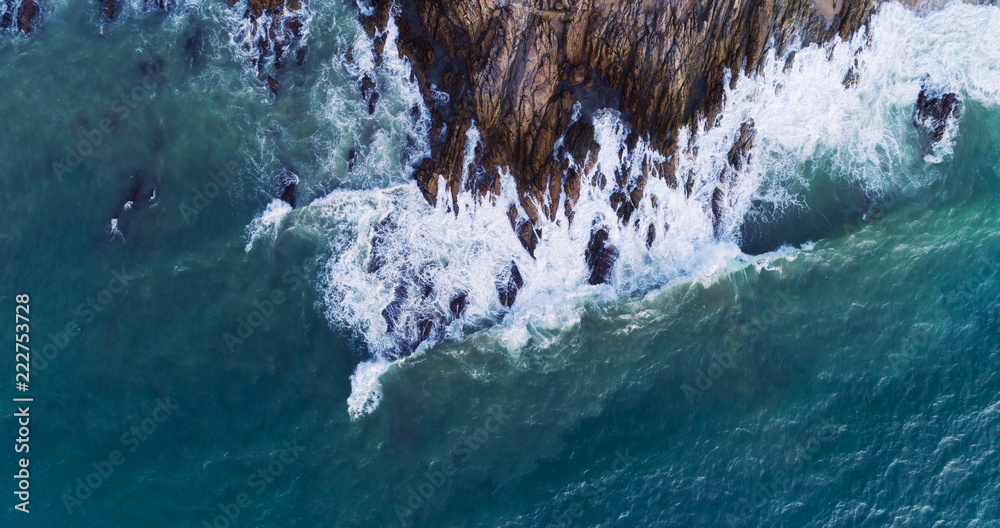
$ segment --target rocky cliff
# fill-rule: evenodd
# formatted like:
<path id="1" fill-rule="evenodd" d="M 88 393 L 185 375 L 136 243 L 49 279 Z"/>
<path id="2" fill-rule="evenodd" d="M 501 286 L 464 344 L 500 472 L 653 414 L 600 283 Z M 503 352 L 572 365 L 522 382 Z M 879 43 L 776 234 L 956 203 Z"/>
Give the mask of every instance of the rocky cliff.
<path id="1" fill-rule="evenodd" d="M 497 190 L 499 169 L 508 168 L 515 177 L 527 219 L 511 221 L 529 252 L 539 235 L 533 225 L 540 215 L 555 216 L 556 205 L 543 205 L 539 211 L 532 204 L 565 204 L 568 212 L 577 198 L 580 174 L 564 161 L 569 153 L 580 166 L 596 146 L 588 118 L 570 122 L 576 101 L 584 110 L 608 106 L 619 110 L 630 127 L 629 145 L 642 138 L 666 156 L 665 161 L 644 165 L 640 182 L 613 181 L 612 203 L 621 217 L 626 217 L 642 197 L 644 178 L 661 177 L 678 186 L 669 154 L 679 148 L 677 131 L 685 124 L 695 124 L 700 116 L 711 118 L 721 105 L 726 68 L 736 75 L 754 71 L 771 46 L 782 48 L 798 35 L 806 43 L 848 35 L 858 30 L 873 12 L 877 0 L 632 0 L 377 0 L 362 21 L 381 54 L 386 26 L 392 18 L 399 28 L 398 51 L 409 59 L 433 117 L 432 154 L 418 167 L 415 176 L 429 203 L 435 203 L 441 177 L 454 198 L 461 189 L 467 131 L 474 121 L 482 139 L 465 189 L 482 194 Z M 752 123 L 747 123 L 730 153 L 731 163 L 740 163 L 754 136 Z M 558 138 L 565 136 L 557 156 L 554 151 Z M 446 93 L 449 97 L 434 96 L 433 90 Z"/>

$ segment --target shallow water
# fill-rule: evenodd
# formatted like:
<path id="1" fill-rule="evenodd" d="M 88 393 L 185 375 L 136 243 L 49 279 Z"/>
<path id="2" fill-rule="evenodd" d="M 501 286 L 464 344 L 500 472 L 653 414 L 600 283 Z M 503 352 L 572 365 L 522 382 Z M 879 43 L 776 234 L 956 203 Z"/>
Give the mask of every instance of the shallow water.
<path id="1" fill-rule="evenodd" d="M 0 146 L 0 252 L 5 307 L 22 291 L 32 295 L 32 514 L 5 508 L 9 526 L 930 526 L 991 526 L 1000 522 L 998 373 L 1000 162 L 1000 9 L 956 4 L 925 15 L 885 5 L 866 35 L 785 57 L 770 57 L 757 76 L 738 79 L 715 126 L 692 135 L 699 156 L 680 156 L 678 170 L 695 175 L 691 195 L 655 180 L 635 215 L 641 226 L 610 224 L 610 238 L 622 252 L 609 284 L 589 286 L 583 255 L 592 224 L 613 217 L 605 188 L 585 186 L 572 224 L 562 216 L 546 226 L 534 259 L 519 246 L 506 215 L 514 195 L 509 175 L 495 205 L 461 195 L 459 212 L 429 208 L 410 178 L 411 165 L 427 153 L 427 116 L 404 62 L 391 53 L 376 67 L 351 3 L 311 4 L 305 64 L 283 69 L 278 97 L 272 97 L 232 38 L 242 21 L 223 4 L 180 4 L 165 16 L 128 3 L 115 22 L 102 22 L 92 4 L 51 3 L 35 36 L 0 35 L 0 116 L 7 125 Z M 960 95 L 962 113 L 934 149 L 910 122 L 921 85 Z M 734 134 L 750 118 L 759 132 L 750 162 L 731 178 L 720 237 L 713 232 L 710 199 Z M 620 156 L 625 127 L 612 110 L 594 114 L 601 147 L 597 171 L 638 170 L 644 157 L 663 156 L 643 145 Z M 469 293 L 463 317 L 444 322 L 404 360 L 398 344 L 418 332 L 419 318 L 443 313 L 456 293 Z M 494 282 L 514 261 L 526 283 L 510 310 L 500 304 Z M 418 293 L 429 281 L 432 293 L 407 297 L 399 330 L 387 333 L 382 313 L 400 287 Z M 378 271 L 370 271 L 371 238 L 387 215 L 394 219 Z M 290 172 L 300 178 L 296 210 L 277 202 L 277 175 Z M 374 75 L 382 96 L 372 117 L 357 92 L 363 74 Z M 7 404 L 0 427 L 4 445 L 14 444 L 14 409 Z M 92 477 L 117 450 L 124 460 L 110 475 Z M 645 225 L 670 226 L 647 251 Z M 164 422 L 149 421 L 160 401 L 172 409 Z M 860 74 L 856 87 L 841 84 L 850 67 Z M 203 55 L 187 53 L 192 37 L 203 41 Z M 345 64 L 343 53 L 354 45 L 355 64 Z"/>

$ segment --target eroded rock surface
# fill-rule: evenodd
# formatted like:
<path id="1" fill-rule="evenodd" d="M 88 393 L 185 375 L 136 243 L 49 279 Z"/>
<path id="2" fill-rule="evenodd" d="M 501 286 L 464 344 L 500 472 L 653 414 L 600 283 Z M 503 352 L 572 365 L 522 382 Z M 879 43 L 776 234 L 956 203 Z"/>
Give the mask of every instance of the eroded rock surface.
<path id="1" fill-rule="evenodd" d="M 579 119 L 569 128 L 574 102 L 585 101 L 620 110 L 632 129 L 628 144 L 647 138 L 655 149 L 666 154 L 678 149 L 677 129 L 686 124 L 695 124 L 699 116 L 713 117 L 722 100 L 725 69 L 742 73 L 756 69 L 771 42 L 782 48 L 797 34 L 807 43 L 854 33 L 873 11 L 876 0 L 697 1 L 531 0 L 404 0 L 398 7 L 399 51 L 409 59 L 433 117 L 432 153 L 414 174 L 429 203 L 436 202 L 439 175 L 443 177 L 453 198 L 460 190 L 467 131 L 474 119 L 483 143 L 474 161 L 482 171 L 465 186 L 480 194 L 497 190 L 499 168 L 509 167 L 516 180 L 527 219 L 511 222 L 527 248 L 531 248 L 532 227 L 540 215 L 555 216 L 555 207 L 536 210 L 532 202 L 557 204 L 563 196 L 570 216 L 579 190 L 579 174 L 568 173 L 564 157 L 552 155 L 557 139 L 565 133 L 562 148 L 582 164 L 587 152 L 594 152 L 593 131 L 588 119 Z M 361 18 L 374 42 L 376 54 L 383 53 L 384 30 L 391 16 L 392 0 L 375 0 L 372 13 Z M 618 214 L 625 220 L 643 194 L 641 185 L 613 190 Z M 644 176 L 662 177 L 677 186 L 669 155 L 665 161 L 643 165 Z M 449 96 L 432 98 L 431 86 Z M 742 155 L 752 138 L 737 145 Z"/>
<path id="2" fill-rule="evenodd" d="M 17 29 L 26 34 L 30 34 L 34 30 L 37 16 L 39 12 L 39 6 L 36 0 L 23 0 L 17 10 Z M 8 5 L 9 13 L 13 13 L 12 2 Z"/>

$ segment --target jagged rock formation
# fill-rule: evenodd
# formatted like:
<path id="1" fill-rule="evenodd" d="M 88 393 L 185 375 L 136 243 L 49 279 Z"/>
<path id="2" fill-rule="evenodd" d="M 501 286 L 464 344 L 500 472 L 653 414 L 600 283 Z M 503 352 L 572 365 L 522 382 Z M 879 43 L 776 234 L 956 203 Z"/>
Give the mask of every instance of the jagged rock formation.
<path id="1" fill-rule="evenodd" d="M 454 198 L 460 190 L 467 131 L 474 120 L 482 141 L 465 187 L 480 194 L 498 190 L 498 170 L 508 166 L 515 178 L 527 219 L 511 212 L 511 224 L 530 253 L 539 236 L 534 226 L 540 215 L 555 216 L 557 207 L 544 205 L 537 211 L 532 202 L 557 205 L 563 196 L 570 216 L 580 189 L 580 174 L 569 167 L 563 154 L 571 155 L 579 166 L 596 147 L 588 118 L 570 122 L 574 103 L 619 109 L 631 128 L 630 147 L 641 137 L 666 156 L 666 161 L 643 164 L 643 177 L 634 185 L 615 177 L 612 202 L 625 222 L 641 198 L 646 177 L 664 177 L 670 184 L 690 186 L 690 182 L 676 182 L 670 154 L 679 148 L 677 132 L 684 124 L 695 124 L 699 116 L 712 117 L 720 107 L 726 68 L 737 74 L 755 70 L 772 43 L 782 49 L 797 34 L 807 43 L 851 34 L 862 26 L 879 0 L 728 0 L 700 2 L 696 0 L 404 0 L 392 14 L 393 0 L 375 0 L 369 15 L 360 17 L 373 40 L 377 55 L 383 51 L 385 26 L 393 15 L 399 28 L 398 51 L 408 57 L 432 115 L 432 155 L 418 167 L 415 176 L 429 203 L 436 202 L 440 174 Z M 753 139 L 753 126 L 748 122 L 730 153 L 731 162 L 738 165 Z M 566 134 L 559 156 L 552 155 L 557 139 Z M 432 97 L 432 87 L 450 97 Z M 649 231 L 650 244 L 657 233 Z"/>
<path id="2" fill-rule="evenodd" d="M 23 0 L 18 10 L 17 21 L 18 19 L 18 29 L 26 34 L 30 34 L 34 27 L 34 22 L 39 10 L 39 6 L 35 0 Z"/>
<path id="3" fill-rule="evenodd" d="M 296 207 L 296 191 L 299 180 L 298 176 L 290 171 L 285 170 L 280 173 L 277 178 L 277 183 L 279 191 L 278 195 L 281 200 L 294 208 Z"/>
<path id="4" fill-rule="evenodd" d="M 25 34 L 30 34 L 34 31 L 38 14 L 40 10 L 40 6 L 36 0 L 22 0 L 18 6 L 14 0 L 3 0 L 3 13 L 0 17 L 0 29 L 10 29 L 14 27 Z"/>
<path id="5" fill-rule="evenodd" d="M 243 17 L 250 21 L 249 34 L 238 36 L 248 51 L 253 47 L 257 52 L 256 64 L 259 73 L 263 74 L 268 65 L 273 65 L 274 70 L 280 70 L 284 63 L 286 53 L 295 47 L 294 60 L 299 65 L 303 64 L 306 54 L 306 48 L 302 40 L 303 32 L 305 0 L 246 0 L 246 6 Z M 226 0 L 230 8 L 234 7 L 243 0 Z M 276 92 L 276 84 L 267 81 L 272 92 Z"/>

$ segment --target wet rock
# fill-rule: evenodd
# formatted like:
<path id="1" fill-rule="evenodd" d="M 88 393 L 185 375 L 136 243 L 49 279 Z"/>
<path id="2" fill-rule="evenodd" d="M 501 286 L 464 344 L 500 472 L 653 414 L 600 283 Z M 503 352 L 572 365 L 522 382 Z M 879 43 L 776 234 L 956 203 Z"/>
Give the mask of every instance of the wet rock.
<path id="1" fill-rule="evenodd" d="M 296 52 L 296 62 L 297 66 L 302 66 L 305 59 L 307 50 L 306 46 L 300 46 Z"/>
<path id="2" fill-rule="evenodd" d="M 595 285 L 606 283 L 619 254 L 617 249 L 608 243 L 609 234 L 607 228 L 602 227 L 592 233 L 588 246 L 585 252 L 585 259 L 588 267 L 591 271 L 591 275 L 588 279 L 588 284 Z"/>
<path id="3" fill-rule="evenodd" d="M 694 175 L 693 171 L 688 173 L 684 186 L 685 197 L 689 198 L 693 190 L 694 182 Z"/>
<path id="4" fill-rule="evenodd" d="M 284 53 L 285 45 L 286 45 L 284 41 L 279 40 L 274 42 L 273 46 L 274 56 L 274 66 L 276 70 L 281 68 L 281 59 Z"/>
<path id="5" fill-rule="evenodd" d="M 539 241 L 539 234 L 530 221 L 523 221 L 516 230 L 518 238 L 524 248 L 528 251 L 529 255 L 533 258 L 535 257 L 535 250 Z"/>
<path id="6" fill-rule="evenodd" d="M 539 238 L 539 233 L 530 221 L 518 217 L 517 207 L 511 206 L 508 210 L 508 217 L 514 229 L 521 244 L 528 252 L 534 259 L 534 252 L 537 246 Z"/>
<path id="7" fill-rule="evenodd" d="M 117 8 L 117 0 L 107 0 L 104 4 L 102 11 L 105 17 L 109 19 L 114 19 L 116 14 Z"/>
<path id="8" fill-rule="evenodd" d="M 624 224 L 628 223 L 635 209 L 635 203 L 632 201 L 630 196 L 621 190 L 617 190 L 611 194 L 611 204 L 618 216 Z"/>
<path id="9" fill-rule="evenodd" d="M 296 207 L 296 190 L 299 179 L 295 174 L 287 171 L 278 176 L 279 195 L 280 199 L 294 208 Z"/>
<path id="10" fill-rule="evenodd" d="M 451 299 L 449 306 L 450 312 L 453 318 L 457 319 L 462 315 L 467 305 L 467 300 L 468 294 L 464 292 Z"/>
<path id="11" fill-rule="evenodd" d="M 279 88 L 279 84 L 277 80 L 273 77 L 269 75 L 266 80 L 270 90 L 272 94 L 277 95 Z"/>
<path id="12" fill-rule="evenodd" d="M 596 153 L 599 146 L 594 139 L 594 129 L 589 120 L 582 118 L 576 121 L 568 128 L 564 137 L 564 146 L 573 159 L 577 166 L 582 166 L 588 153 L 592 152 Z"/>
<path id="13" fill-rule="evenodd" d="M 860 81 L 860 75 L 856 72 L 859 68 L 858 63 L 856 58 L 855 61 L 855 65 L 848 69 L 842 82 L 845 89 L 851 88 L 857 85 Z"/>
<path id="14" fill-rule="evenodd" d="M 509 272 L 505 277 L 501 276 L 496 283 L 496 286 L 500 302 L 505 307 L 510 308 L 515 302 L 518 292 L 523 286 L 524 282 L 517 265 L 512 261 Z"/>
<path id="15" fill-rule="evenodd" d="M 728 164 L 735 170 L 739 171 L 749 159 L 750 153 L 750 149 L 756 136 L 756 132 L 755 125 L 752 119 L 741 124 L 738 137 L 736 137 L 727 157 Z"/>
<path id="16" fill-rule="evenodd" d="M 913 123 L 915 127 L 927 131 L 932 142 L 937 143 L 942 139 L 950 118 L 958 115 L 959 107 L 959 99 L 955 93 L 946 93 L 939 95 L 932 95 L 925 86 L 919 93 L 914 112 Z"/>
<path id="17" fill-rule="evenodd" d="M 19 30 L 26 34 L 30 34 L 34 29 L 34 25 L 39 9 L 38 3 L 34 0 L 23 0 L 17 12 L 17 26 Z"/>
<path id="18" fill-rule="evenodd" d="M 425 315 L 417 319 L 417 344 L 418 344 L 431 338 L 439 327 L 441 323 L 437 315 Z"/>
<path id="19" fill-rule="evenodd" d="M 646 240 L 646 248 L 649 250 L 655 241 L 656 237 L 656 232 L 655 225 L 649 224 L 647 229 Z"/>
<path id="20" fill-rule="evenodd" d="M 718 238 L 721 234 L 724 193 L 723 189 L 721 187 L 717 187 L 714 191 L 711 200 L 711 206 L 713 218 L 713 232 L 715 237 Z"/>
<path id="21" fill-rule="evenodd" d="M 286 50 L 297 47 L 296 62 L 300 66 L 305 55 L 304 46 L 300 41 L 302 36 L 304 0 L 245 0 L 246 7 L 242 16 L 250 21 L 250 29 L 239 37 L 244 43 L 245 49 L 249 50 L 251 45 L 257 50 L 257 56 L 254 60 L 259 72 L 263 73 L 272 63 L 275 70 L 282 68 L 282 58 Z M 232 8 L 244 2 L 244 0 L 228 0 L 228 5 Z"/>
<path id="22" fill-rule="evenodd" d="M 361 96 L 367 107 L 369 115 L 373 115 L 380 96 L 375 82 L 369 74 L 365 74 L 359 83 L 359 89 Z"/>

